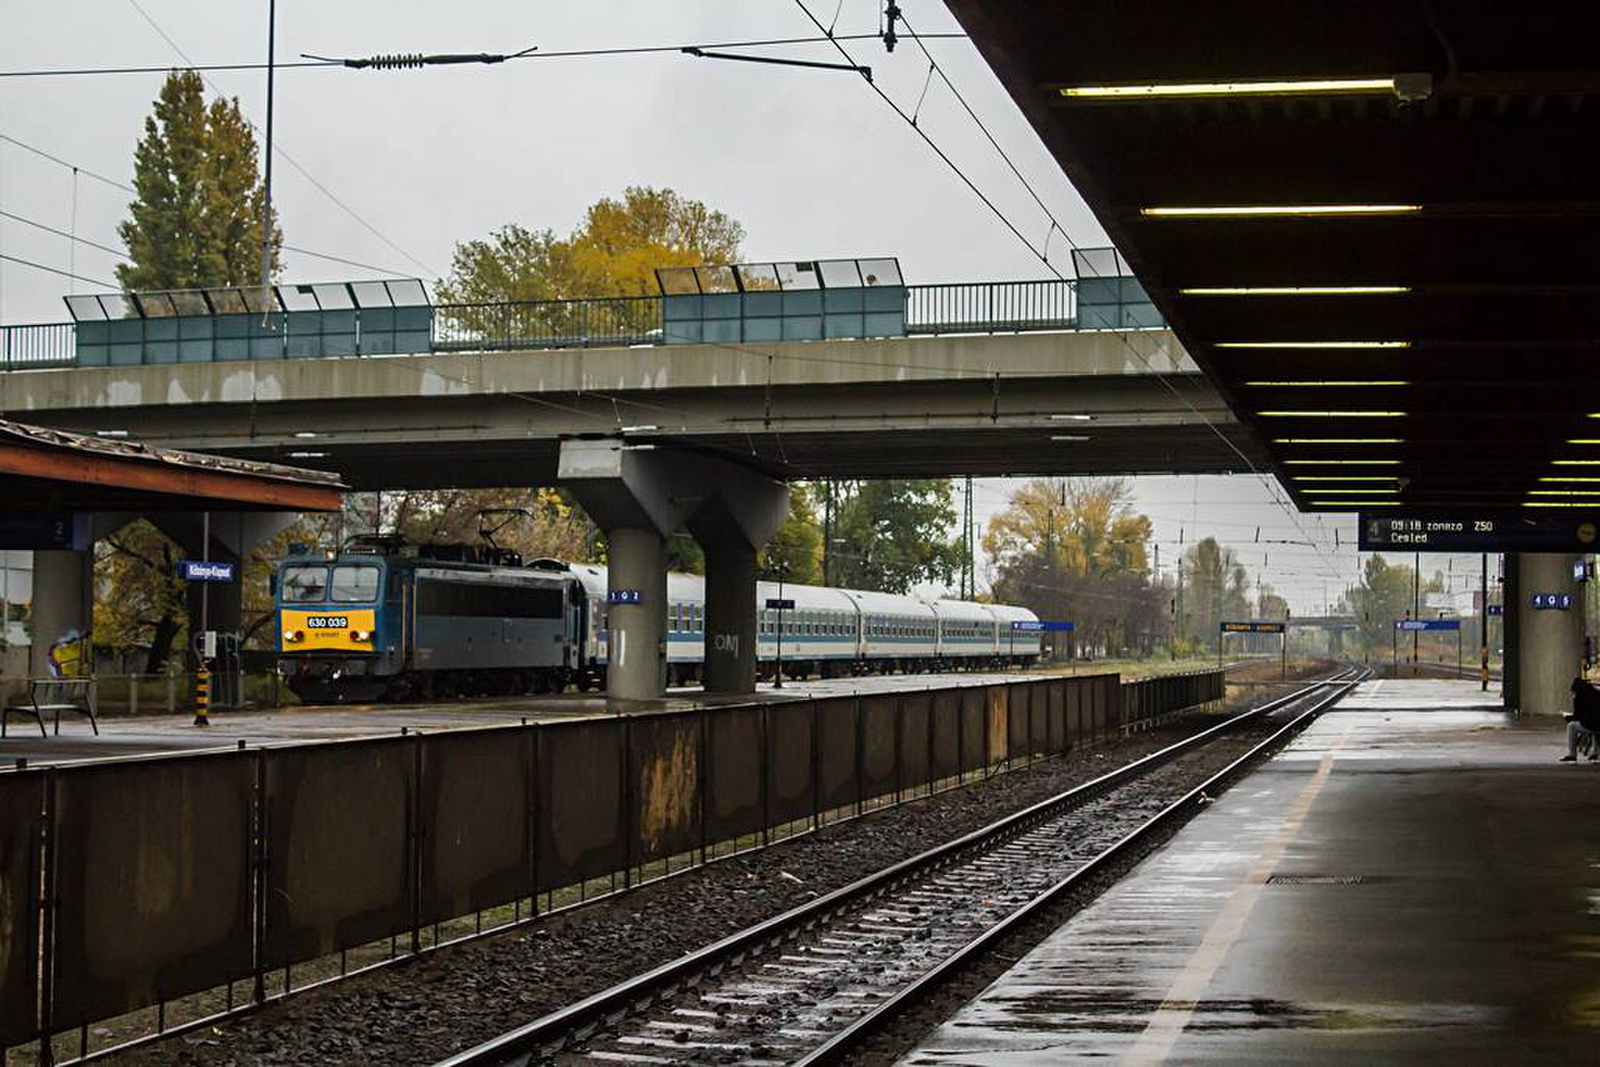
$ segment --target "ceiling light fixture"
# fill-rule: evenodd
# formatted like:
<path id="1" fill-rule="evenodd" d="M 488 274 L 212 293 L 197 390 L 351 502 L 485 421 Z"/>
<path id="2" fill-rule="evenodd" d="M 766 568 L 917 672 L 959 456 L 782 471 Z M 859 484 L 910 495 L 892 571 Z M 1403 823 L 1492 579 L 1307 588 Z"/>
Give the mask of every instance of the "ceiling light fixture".
<path id="1" fill-rule="evenodd" d="M 1600 459 L 1558 459 L 1551 461 L 1554 466 L 1593 466 L 1600 465 Z"/>
<path id="2" fill-rule="evenodd" d="M 1355 495 L 1366 494 L 1397 495 L 1401 492 L 1399 488 L 1385 488 L 1363 487 L 1341 488 L 1324 486 L 1320 486 L 1308 492 L 1327 495 Z"/>
<path id="3" fill-rule="evenodd" d="M 1244 382 L 1246 387 L 1263 388 L 1357 388 L 1380 387 L 1403 387 L 1413 383 L 1403 380 L 1257 380 Z"/>
<path id="4" fill-rule="evenodd" d="M 1091 436 L 1085 435 L 1059 434 L 1050 436 L 1050 440 L 1056 442 L 1082 442 L 1090 440 Z"/>
<path id="5" fill-rule="evenodd" d="M 1545 483 L 1600 483 L 1600 477 L 1568 476 L 1544 476 L 1539 478 L 1539 481 Z"/>
<path id="6" fill-rule="evenodd" d="M 1140 215 L 1152 218 L 1236 218 L 1374 216 L 1413 214 L 1422 211 L 1422 206 L 1415 204 L 1322 204 L 1318 205 L 1230 205 L 1208 206 L 1157 206 L 1141 208 Z"/>
<path id="7" fill-rule="evenodd" d="M 1345 483 L 1352 482 L 1396 482 L 1400 480 L 1397 476 L 1359 475 L 1328 475 L 1326 476 L 1295 476 L 1291 479 L 1298 483 L 1325 482 Z"/>
<path id="8" fill-rule="evenodd" d="M 1600 490 L 1587 489 L 1544 490 L 1538 489 L 1528 490 L 1528 495 L 1533 496 L 1580 497 L 1593 497 L 1600 496 Z"/>
<path id="9" fill-rule="evenodd" d="M 292 451 L 288 453 L 288 458 L 299 459 L 308 459 L 325 458 L 329 456 L 329 453 L 324 451 Z"/>
<path id="10" fill-rule="evenodd" d="M 1071 413 L 1073 414 L 1052 414 L 1048 416 L 1051 421 L 1092 421 L 1093 416 L 1089 414 Z"/>
<path id="11" fill-rule="evenodd" d="M 1222 349 L 1262 349 L 1266 350 L 1287 349 L 1403 349 L 1411 347 L 1411 342 L 1402 340 L 1327 340 L 1323 341 L 1239 341 L 1217 342 L 1214 347 Z"/>
<path id="12" fill-rule="evenodd" d="M 1308 501 L 1309 506 L 1316 508 L 1389 507 L 1397 507 L 1402 506 L 1402 502 L 1393 500 L 1373 500 L 1369 499 L 1357 500 L 1327 500 L 1316 499 Z"/>
<path id="13" fill-rule="evenodd" d="M 1402 461 L 1398 459 L 1377 458 L 1357 459 L 1320 459 L 1299 458 L 1283 460 L 1284 465 L 1289 466 L 1391 466 L 1400 465 Z"/>
<path id="14" fill-rule="evenodd" d="M 1260 417 L 1300 418 L 1391 418 L 1404 417 L 1408 414 L 1404 411 L 1382 410 L 1262 410 L 1255 413 Z"/>
<path id="15" fill-rule="evenodd" d="M 1239 96 L 1392 93 L 1397 91 L 1397 77 L 1381 77 L 1253 80 L 1214 82 L 1158 83 L 1113 85 L 1064 86 L 1057 89 L 1060 96 L 1067 99 L 1118 100 L 1183 97 Z"/>
<path id="16" fill-rule="evenodd" d="M 1272 286 L 1250 287 L 1191 287 L 1179 289 L 1179 295 L 1208 297 L 1269 296 L 1329 296 L 1352 295 L 1385 295 L 1404 294 L 1412 291 L 1410 286 L 1396 285 L 1349 285 L 1345 286 Z"/>
<path id="17" fill-rule="evenodd" d="M 1308 445 L 1355 445 L 1378 444 L 1401 444 L 1405 440 L 1400 438 L 1276 438 L 1272 443 L 1279 444 Z"/>

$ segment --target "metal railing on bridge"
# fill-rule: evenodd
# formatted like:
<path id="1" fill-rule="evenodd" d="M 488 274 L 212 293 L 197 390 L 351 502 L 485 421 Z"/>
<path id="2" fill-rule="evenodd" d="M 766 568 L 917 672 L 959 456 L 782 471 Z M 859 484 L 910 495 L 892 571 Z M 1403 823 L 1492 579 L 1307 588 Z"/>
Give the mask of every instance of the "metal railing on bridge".
<path id="1" fill-rule="evenodd" d="M 266 329 L 250 325 L 251 314 L 135 318 L 87 323 L 52 323 L 0 327 L 0 370 L 261 359 L 424 354 L 430 352 L 545 350 L 665 344 L 662 296 L 440 305 L 402 309 L 429 317 L 398 331 L 395 308 L 340 307 L 337 311 L 274 312 Z M 953 283 L 905 286 L 904 336 L 1160 327 L 1163 323 L 1138 284 L 1129 278 L 1111 302 L 1080 296 L 1080 281 L 1052 280 Z M 880 336 L 863 330 L 861 338 Z"/>

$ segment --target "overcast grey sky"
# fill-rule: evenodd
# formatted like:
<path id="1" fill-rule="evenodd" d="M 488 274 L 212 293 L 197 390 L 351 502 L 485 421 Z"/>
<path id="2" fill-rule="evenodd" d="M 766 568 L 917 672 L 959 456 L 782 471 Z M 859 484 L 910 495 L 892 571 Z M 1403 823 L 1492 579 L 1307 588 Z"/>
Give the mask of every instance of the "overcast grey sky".
<path id="1" fill-rule="evenodd" d="M 396 72 L 307 69 L 280 70 L 276 91 L 274 196 L 288 243 L 429 280 L 448 270 L 454 244 L 511 222 L 566 231 L 589 203 L 631 184 L 665 185 L 726 211 L 745 225 L 750 259 L 896 254 L 910 282 L 1046 277 L 1046 270 L 855 75 L 661 55 L 535 59 L 497 65 Z M 512 52 L 536 44 L 542 52 L 808 36 L 815 32 L 792 0 L 616 0 L 589 4 L 492 0 L 444 5 L 406 0 L 278 0 L 278 58 L 426 51 Z M 0 78 L 0 133 L 67 162 L 66 167 L 0 139 L 0 210 L 115 248 L 128 194 L 81 172 L 129 182 L 134 148 L 163 75 L 154 74 Z M 0 71 L 174 64 L 248 63 L 265 59 L 266 3 L 182 0 L 6 0 L 0 15 Z M 1182 542 L 1217 535 L 1303 614 L 1321 610 L 1357 573 L 1353 517 L 1292 516 L 1260 478 L 1144 478 L 1135 481 L 1135 505 L 1153 518 L 1166 571 Z M 1106 237 L 971 45 L 960 39 L 927 43 L 942 66 L 1077 244 L 1103 245 Z M 1045 243 L 1051 224 L 937 78 L 917 113 L 921 126 L 1037 245 Z M 116 256 L 0 216 L 0 252 L 110 283 Z M 0 261 L 0 323 L 64 320 L 63 293 L 102 287 Z M 911 112 L 927 83 L 928 63 L 910 41 L 888 56 L 877 41 L 847 45 L 890 95 Z M 805 0 L 840 33 L 877 31 L 879 0 Z M 264 115 L 265 75 L 256 71 L 208 74 L 259 125 Z M 299 281 L 363 277 L 355 268 L 288 252 L 283 275 Z M 958 29 L 939 0 L 901 0 L 912 26 L 925 33 Z M 1004 505 L 1007 482 L 986 479 L 974 502 L 981 521 Z M 768 54 L 833 61 L 831 47 L 817 44 L 763 50 Z M 1066 241 L 1050 236 L 1051 258 L 1067 268 Z M 1469 561 L 1438 558 L 1437 567 L 1465 574 Z M 1260 546 L 1260 539 L 1316 542 Z"/>

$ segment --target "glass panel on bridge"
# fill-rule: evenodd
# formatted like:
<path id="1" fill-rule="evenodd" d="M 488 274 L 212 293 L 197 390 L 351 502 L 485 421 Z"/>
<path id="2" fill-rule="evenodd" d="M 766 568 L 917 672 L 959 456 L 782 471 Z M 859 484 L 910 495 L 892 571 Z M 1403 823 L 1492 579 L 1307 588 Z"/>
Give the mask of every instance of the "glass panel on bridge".
<path id="1" fill-rule="evenodd" d="M 131 296 L 144 317 L 175 317 L 178 313 L 169 293 L 153 292 L 151 293 L 136 293 Z"/>
<path id="2" fill-rule="evenodd" d="M 897 260 L 890 258 L 858 260 L 863 284 L 869 287 L 884 286 L 900 286 L 904 284 Z"/>
<path id="3" fill-rule="evenodd" d="M 738 283 L 733 268 L 729 266 L 699 266 L 694 269 L 702 293 L 734 293 L 738 291 Z"/>
<path id="4" fill-rule="evenodd" d="M 817 264 L 824 286 L 828 288 L 860 288 L 863 284 L 860 269 L 856 260 L 821 260 Z"/>
<path id="5" fill-rule="evenodd" d="M 700 294 L 699 281 L 694 268 L 686 267 L 672 267 L 670 268 L 658 268 L 655 273 L 662 292 L 666 296 L 683 295 L 696 295 Z"/>
<path id="6" fill-rule="evenodd" d="M 246 305 L 244 294 L 237 288 L 222 288 L 209 291 L 208 295 L 214 312 L 218 314 L 239 314 L 246 313 L 251 309 Z"/>
<path id="7" fill-rule="evenodd" d="M 100 302 L 100 298 L 95 296 L 67 296 L 65 300 L 73 319 L 80 322 L 91 321 L 103 321 L 110 317 Z"/>
<path id="8" fill-rule="evenodd" d="M 818 276 L 816 263 L 808 261 L 780 263 L 774 265 L 780 287 L 785 290 L 803 290 L 819 288 L 821 283 Z"/>
<path id="9" fill-rule="evenodd" d="M 385 283 L 380 281 L 360 281 L 349 284 L 357 306 L 364 308 L 385 308 L 393 306 L 393 300 Z"/>
<path id="10" fill-rule="evenodd" d="M 384 283 L 387 288 L 393 304 L 398 307 L 428 306 L 430 302 L 424 283 L 417 279 L 392 279 Z"/>
<path id="11" fill-rule="evenodd" d="M 311 286 L 319 307 L 323 310 L 344 310 L 353 308 L 355 305 L 348 286 L 340 283 L 319 283 Z"/>
<path id="12" fill-rule="evenodd" d="M 736 266 L 732 269 L 737 273 L 741 288 L 745 292 L 764 292 L 777 291 L 779 287 L 777 270 L 774 264 L 749 264 Z"/>

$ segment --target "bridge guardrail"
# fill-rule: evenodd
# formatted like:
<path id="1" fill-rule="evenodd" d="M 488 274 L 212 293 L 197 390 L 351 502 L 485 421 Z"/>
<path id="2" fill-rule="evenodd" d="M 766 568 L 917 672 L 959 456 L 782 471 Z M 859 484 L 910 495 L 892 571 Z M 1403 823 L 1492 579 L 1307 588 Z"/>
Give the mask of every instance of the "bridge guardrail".
<path id="1" fill-rule="evenodd" d="M 433 305 L 431 333 L 427 334 L 428 352 L 554 350 L 577 347 L 611 347 L 664 344 L 663 297 L 651 295 L 548 301 Z M 906 286 L 905 334 L 915 336 L 948 334 L 1078 330 L 1085 327 L 1079 313 L 1079 282 L 1068 279 L 928 284 Z M 68 322 L 0 327 L 0 370 L 51 368 L 79 364 L 182 362 L 205 357 L 179 351 L 180 340 L 146 339 L 118 357 L 79 358 L 77 324 Z M 284 358 L 367 355 L 370 346 L 363 344 L 363 308 L 337 312 L 341 341 L 331 353 L 312 353 L 307 346 L 316 342 L 316 334 L 282 345 Z M 1097 307 L 1092 327 L 1139 328 L 1161 324 L 1149 303 Z M 395 333 L 394 308 L 368 309 L 374 315 L 366 333 L 387 339 Z M 255 358 L 259 337 L 249 348 L 227 358 Z M 375 350 L 386 355 L 400 351 L 391 342 Z M 1107 318 L 1107 308 L 1129 312 Z"/>

